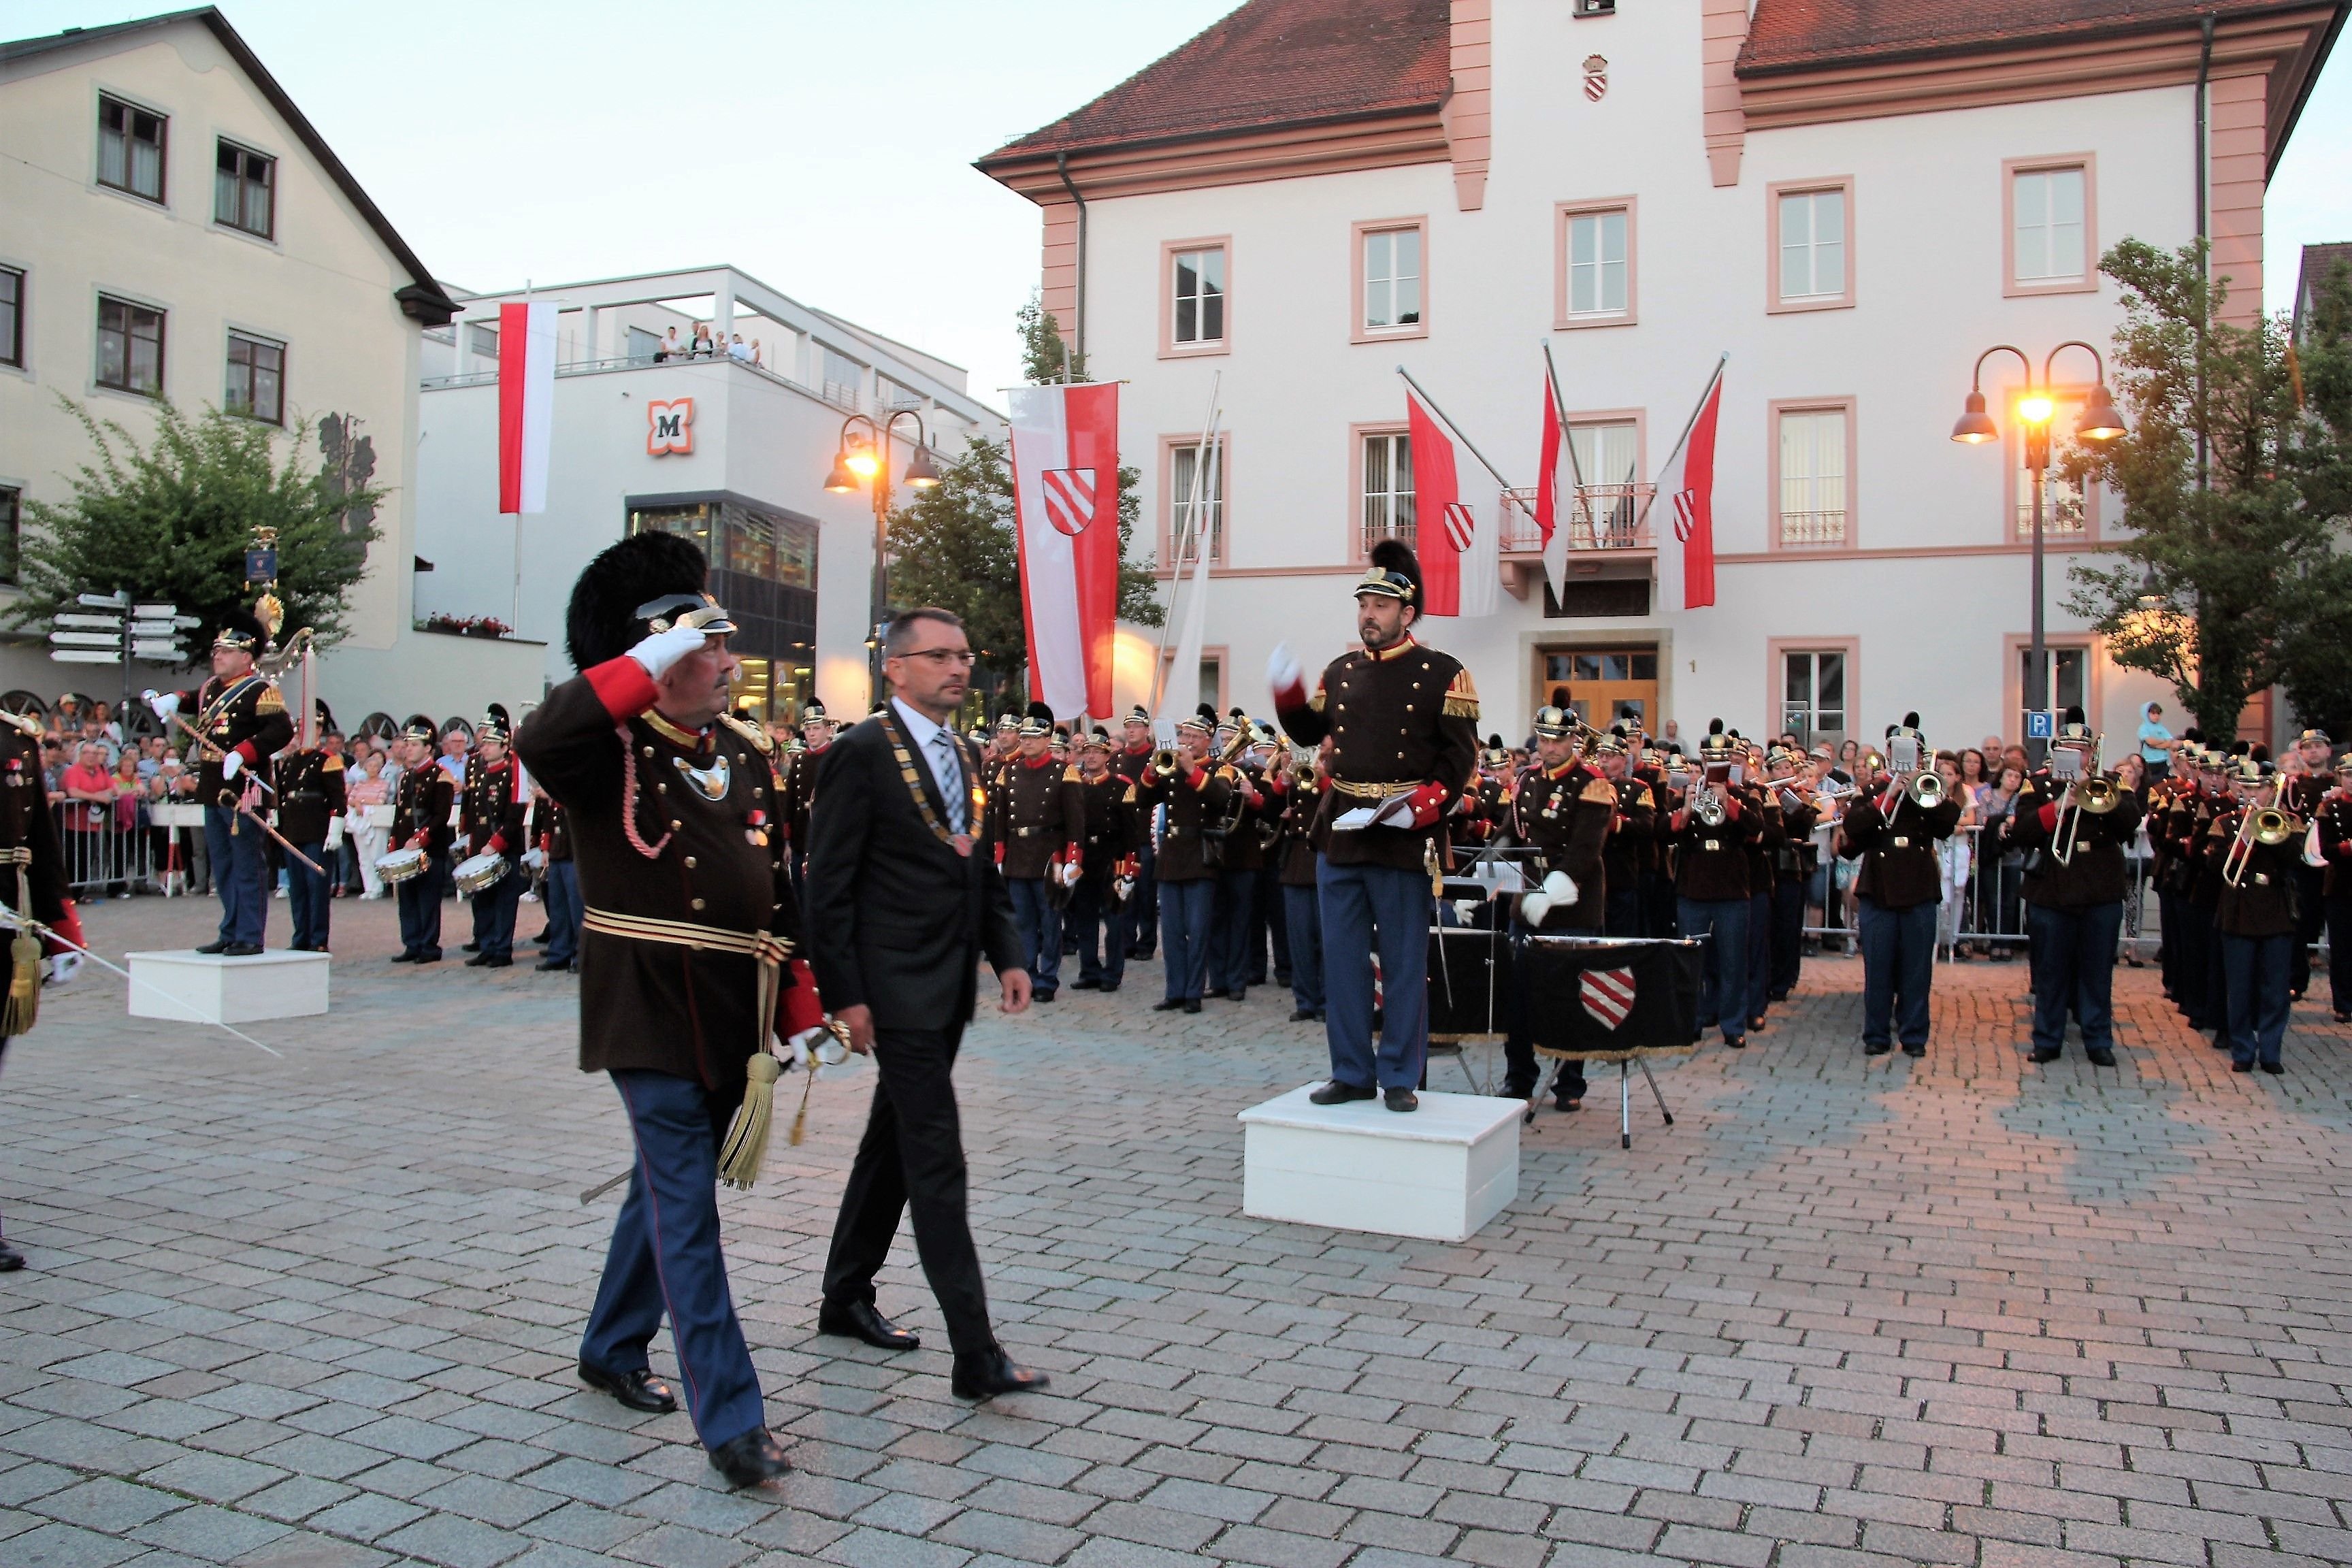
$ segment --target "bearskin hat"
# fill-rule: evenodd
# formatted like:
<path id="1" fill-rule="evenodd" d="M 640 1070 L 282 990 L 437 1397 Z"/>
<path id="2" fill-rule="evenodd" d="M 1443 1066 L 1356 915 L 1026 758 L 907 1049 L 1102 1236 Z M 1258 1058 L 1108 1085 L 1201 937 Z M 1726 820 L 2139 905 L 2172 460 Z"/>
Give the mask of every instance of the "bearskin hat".
<path id="1" fill-rule="evenodd" d="M 700 548 L 685 538 L 663 532 L 646 532 L 626 537 L 598 553 L 583 572 L 572 591 L 566 616 L 566 649 L 576 670 L 586 670 L 625 654 L 642 636 L 635 613 L 639 605 L 664 595 L 704 592 L 709 563 Z"/>

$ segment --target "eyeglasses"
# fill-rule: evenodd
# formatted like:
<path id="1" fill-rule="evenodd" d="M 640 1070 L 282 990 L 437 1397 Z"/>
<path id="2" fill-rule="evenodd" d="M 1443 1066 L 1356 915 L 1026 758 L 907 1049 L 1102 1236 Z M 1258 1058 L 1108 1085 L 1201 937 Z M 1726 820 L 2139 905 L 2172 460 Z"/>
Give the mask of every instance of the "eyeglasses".
<path id="1" fill-rule="evenodd" d="M 973 650 L 937 647 L 911 651 L 889 657 L 903 658 L 919 658 L 928 660 L 936 668 L 944 668 L 951 665 L 969 668 L 974 664 L 976 656 Z"/>

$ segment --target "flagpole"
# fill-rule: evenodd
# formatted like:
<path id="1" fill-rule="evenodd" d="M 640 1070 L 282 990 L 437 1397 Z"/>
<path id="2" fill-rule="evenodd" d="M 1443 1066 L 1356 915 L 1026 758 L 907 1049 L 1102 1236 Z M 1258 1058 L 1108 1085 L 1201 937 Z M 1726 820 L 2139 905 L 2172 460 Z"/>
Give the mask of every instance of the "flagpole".
<path id="1" fill-rule="evenodd" d="M 1541 346 L 1547 368 L 1547 375 L 1556 411 L 1560 423 L 1564 444 L 1568 451 L 1575 488 L 1580 492 L 1585 484 L 1572 437 L 1572 431 L 1552 355 L 1550 343 L 1547 340 Z"/>
<path id="2" fill-rule="evenodd" d="M 1513 488 L 1496 468 L 1483 456 L 1462 430 L 1459 425 L 1444 413 L 1435 401 L 1402 365 L 1395 366 L 1398 374 L 1413 391 L 1419 394 L 1424 405 L 1444 423 L 1454 437 L 1475 457 L 1495 479 L 1500 489 L 1507 490 Z"/>
<path id="3" fill-rule="evenodd" d="M 1727 365 L 1728 354 L 1727 350 L 1720 357 L 1681 433 L 1664 460 L 1656 467 L 1655 472 L 1662 474 L 1670 468 L 1685 445 Z M 1646 499 L 1634 524 L 1637 530 L 1646 519 L 1648 511 L 1654 503 L 1655 492 L 1654 488 L 1652 496 Z"/>
<path id="4" fill-rule="evenodd" d="M 1175 559 L 1171 562 L 1169 602 L 1163 621 L 1155 664 L 1148 687 L 1150 701 L 1146 705 L 1150 712 L 1157 714 L 1164 690 L 1170 627 L 1174 624 L 1177 598 L 1182 579 L 1183 535 L 1180 531 L 1171 541 Z M 1212 390 L 1201 440 L 1195 447 L 1194 486 L 1194 532 L 1197 545 L 1199 533 L 1198 519 L 1209 450 L 1214 440 L 1219 418 L 1222 371 L 1220 367 L 1213 375 Z"/>

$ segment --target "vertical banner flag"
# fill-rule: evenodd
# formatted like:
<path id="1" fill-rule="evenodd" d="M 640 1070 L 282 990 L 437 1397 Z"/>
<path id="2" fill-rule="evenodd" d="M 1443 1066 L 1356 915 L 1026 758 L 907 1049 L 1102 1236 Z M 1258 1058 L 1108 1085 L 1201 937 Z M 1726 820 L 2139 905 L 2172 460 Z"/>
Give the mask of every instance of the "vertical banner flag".
<path id="1" fill-rule="evenodd" d="M 502 304 L 499 308 L 498 392 L 499 397 L 499 513 L 544 513 L 551 430 L 552 386 L 556 350 L 557 308 L 552 300 Z"/>
<path id="2" fill-rule="evenodd" d="M 1016 506 L 1016 531 L 1033 699 L 1049 704 L 1057 719 L 1111 716 L 1118 571 L 1118 385 L 1112 383 L 1020 388 L 1012 392 L 1011 453 Z"/>
<path id="3" fill-rule="evenodd" d="M 1711 607 L 1716 602 L 1712 503 L 1717 430 L 1723 381 L 1719 369 L 1692 424 L 1679 457 L 1679 465 L 1662 477 L 1656 495 L 1669 501 L 1675 534 L 1682 543 L 1685 608 Z"/>
<path id="4" fill-rule="evenodd" d="M 1557 471 L 1564 435 L 1558 406 L 1548 376 L 1543 390 L 1543 416 L 1536 504 L 1536 519 L 1542 545 L 1547 554 L 1556 530 L 1558 500 Z"/>
<path id="5" fill-rule="evenodd" d="M 1461 553 L 1472 542 L 1474 520 L 1460 501 L 1453 443 L 1419 400 L 1408 391 L 1408 426 L 1414 479 L 1417 552 L 1423 568 L 1423 616 L 1455 616 L 1461 613 Z"/>

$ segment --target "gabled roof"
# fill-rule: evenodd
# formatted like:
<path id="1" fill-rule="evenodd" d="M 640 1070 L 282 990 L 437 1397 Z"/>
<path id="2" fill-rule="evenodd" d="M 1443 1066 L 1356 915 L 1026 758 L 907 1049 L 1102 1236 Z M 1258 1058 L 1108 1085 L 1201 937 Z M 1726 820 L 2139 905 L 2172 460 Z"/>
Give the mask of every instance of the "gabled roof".
<path id="1" fill-rule="evenodd" d="M 394 293 L 404 312 L 425 326 L 444 325 L 457 312 L 456 305 L 274 78 L 216 7 L 206 6 L 112 25 L 69 29 L 58 34 L 0 44 L 0 66 L 62 49 L 124 40 L 190 21 L 209 28 L 413 280 Z"/>
<path id="2" fill-rule="evenodd" d="M 2352 242 L 2306 244 L 2301 247 L 2299 274 L 2292 313 L 2292 333 L 2298 341 L 2302 336 L 2305 310 L 2315 291 L 2338 266 L 2352 265 Z"/>
<path id="3" fill-rule="evenodd" d="M 2317 0 L 1758 0 L 1737 68 L 1742 77 L 1868 61 L 1882 62 L 1928 56 L 2047 45 L 2198 26 L 2202 16 L 2211 14 L 2219 21 L 2284 11 L 2314 9 Z"/>
<path id="4" fill-rule="evenodd" d="M 1087 105 L 979 160 L 982 168 L 1066 152 L 1329 121 L 1432 110 L 1451 90 L 1449 0 L 1251 0 L 1240 9 Z"/>

